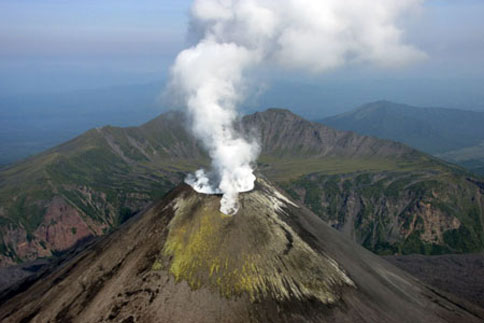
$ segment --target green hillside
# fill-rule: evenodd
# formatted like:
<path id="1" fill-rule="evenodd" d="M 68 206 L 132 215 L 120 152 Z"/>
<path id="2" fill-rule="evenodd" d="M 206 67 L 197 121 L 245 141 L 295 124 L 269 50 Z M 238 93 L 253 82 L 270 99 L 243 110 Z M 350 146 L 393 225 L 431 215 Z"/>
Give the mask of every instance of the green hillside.
<path id="1" fill-rule="evenodd" d="M 332 225 L 368 248 L 380 253 L 423 253 L 464 252 L 482 249 L 484 240 L 482 224 L 484 199 L 484 184 L 461 169 L 395 142 L 357 135 L 352 132 L 337 131 L 320 124 L 308 122 L 286 110 L 271 110 L 246 116 L 240 121 L 240 129 L 258 138 L 262 149 L 257 171 L 266 175 Z M 53 255 L 86 238 L 103 234 L 115 228 L 131 216 L 162 196 L 169 190 L 182 181 L 187 172 L 208 164 L 208 159 L 195 139 L 185 131 L 183 116 L 178 113 L 167 113 L 139 127 L 121 128 L 107 126 L 91 130 L 73 140 L 0 171 L 0 265 Z"/>

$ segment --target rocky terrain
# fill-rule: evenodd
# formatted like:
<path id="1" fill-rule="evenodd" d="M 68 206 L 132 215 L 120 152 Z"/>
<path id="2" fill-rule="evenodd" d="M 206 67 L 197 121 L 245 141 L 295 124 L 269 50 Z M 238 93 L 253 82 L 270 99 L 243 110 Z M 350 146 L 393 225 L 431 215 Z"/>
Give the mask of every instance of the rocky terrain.
<path id="1" fill-rule="evenodd" d="M 0 299 L 0 321 L 5 322 L 277 322 L 480 322 L 484 319 L 484 310 L 462 300 L 425 285 L 368 251 L 345 238 L 310 211 L 289 198 L 259 175 L 254 191 L 240 194 L 241 207 L 235 216 L 227 216 L 219 212 L 221 196 L 198 194 L 185 184 L 180 185 L 154 205 L 125 223 L 121 228 L 94 243 L 74 257 L 52 271 L 47 272 L 29 287 L 8 299 Z"/>
<path id="2" fill-rule="evenodd" d="M 415 170 L 405 172 L 396 171 L 378 172 L 364 172 L 340 175 L 314 174 L 306 175 L 286 185 L 286 189 L 294 198 L 303 202 L 322 218 L 349 237 L 371 250 L 381 254 L 439 254 L 474 251 L 481 250 L 482 238 L 483 191 L 453 173 L 434 173 L 428 170 Z"/>
<path id="3" fill-rule="evenodd" d="M 262 152 L 258 164 L 258 170 L 277 183 L 322 218 L 351 238 L 371 250 L 382 254 L 407 253 L 437 254 L 447 252 L 464 252 L 481 250 L 483 246 L 483 181 L 460 168 L 443 162 L 398 143 L 335 130 L 320 124 L 308 122 L 286 110 L 271 109 L 241 118 L 240 127 L 247 135 L 256 136 L 261 144 Z M 186 173 L 199 167 L 208 165 L 208 160 L 197 141 L 185 130 L 183 116 L 179 113 L 167 113 L 139 127 L 124 128 L 106 127 L 93 129 L 73 140 L 24 161 L 2 169 L 0 173 L 0 266 L 51 256 L 71 247 L 79 241 L 108 233 L 182 181 Z"/>
<path id="4" fill-rule="evenodd" d="M 484 253 L 478 253 L 476 254 L 465 254 L 455 255 L 455 254 L 431 256 L 416 255 L 398 256 L 384 256 L 385 260 L 404 270 L 420 280 L 441 290 L 454 294 L 467 300 L 484 308 Z"/>

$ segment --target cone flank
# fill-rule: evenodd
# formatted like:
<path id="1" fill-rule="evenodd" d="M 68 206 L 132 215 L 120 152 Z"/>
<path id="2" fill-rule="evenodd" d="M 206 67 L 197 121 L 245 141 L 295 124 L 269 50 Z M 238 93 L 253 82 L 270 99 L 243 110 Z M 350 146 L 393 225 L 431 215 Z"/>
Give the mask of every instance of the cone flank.
<path id="1" fill-rule="evenodd" d="M 279 216 L 288 205 L 296 206 L 282 195 L 268 195 L 275 190 L 260 178 L 256 190 L 239 195 L 241 208 L 233 218 L 218 212 L 218 197 L 208 198 L 195 193 L 178 199 L 174 201 L 175 214 L 168 227 L 169 231 L 166 243 L 163 250 L 163 255 L 170 258 L 169 270 L 177 281 L 184 280 L 194 289 L 205 285 L 217 290 L 226 297 L 239 296 L 246 293 L 253 302 L 268 297 L 281 301 L 288 300 L 292 297 L 299 300 L 316 299 L 325 304 L 333 303 L 339 299 L 338 290 L 343 286 L 355 286 L 350 278 L 339 268 L 334 260 L 325 255 L 318 254 L 305 243 Z"/>
<path id="2" fill-rule="evenodd" d="M 240 207 L 236 216 L 228 216 L 219 211 L 221 196 L 196 193 L 188 184 L 179 185 L 161 201 L 40 280 L 31 287 L 0 306 L 0 322 L 34 321 L 39 322 L 342 322 L 479 322 L 484 319 L 484 312 L 464 302 L 434 291 L 376 256 L 345 239 L 313 214 L 293 201 L 262 177 L 258 177 L 253 190 L 239 195 Z"/>

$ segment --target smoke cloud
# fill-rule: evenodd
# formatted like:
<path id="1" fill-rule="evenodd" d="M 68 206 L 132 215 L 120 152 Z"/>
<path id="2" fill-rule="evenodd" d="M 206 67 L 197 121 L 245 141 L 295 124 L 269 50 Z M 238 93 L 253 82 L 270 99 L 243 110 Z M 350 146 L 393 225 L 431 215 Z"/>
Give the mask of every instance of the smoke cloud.
<path id="1" fill-rule="evenodd" d="M 222 193 L 221 211 L 227 214 L 237 213 L 237 193 L 254 189 L 253 166 L 260 151 L 256 141 L 249 141 L 236 132 L 233 125 L 237 118 L 237 107 L 246 97 L 247 82 L 251 70 L 266 62 L 288 69 L 300 69 L 315 73 L 321 73 L 348 64 L 371 64 L 383 66 L 398 66 L 422 59 L 426 55 L 403 41 L 403 32 L 398 26 L 399 19 L 418 10 L 422 1 L 418 0 L 199 0 L 195 0 L 191 9 L 191 26 L 198 39 L 198 44 L 179 53 L 171 71 L 170 90 L 181 97 L 191 119 L 191 130 L 204 144 L 212 160 L 212 170 L 208 173 L 200 169 L 185 180 L 197 191 L 209 194 Z"/>

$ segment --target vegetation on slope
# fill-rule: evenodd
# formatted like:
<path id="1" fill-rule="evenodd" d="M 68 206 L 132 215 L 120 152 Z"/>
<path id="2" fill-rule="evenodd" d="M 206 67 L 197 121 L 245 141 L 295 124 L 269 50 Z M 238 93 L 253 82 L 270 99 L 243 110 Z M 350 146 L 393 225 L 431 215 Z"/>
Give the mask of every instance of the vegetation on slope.
<path id="1" fill-rule="evenodd" d="M 257 169 L 276 182 L 320 216 L 369 249 L 381 253 L 423 253 L 464 252 L 482 249 L 483 188 L 479 186 L 479 179 L 468 180 L 469 174 L 457 167 L 446 164 L 399 143 L 334 130 L 319 124 L 309 122 L 285 110 L 274 109 L 244 117 L 239 126 L 258 138 L 262 150 Z M 177 113 L 167 113 L 139 127 L 127 128 L 105 127 L 91 130 L 71 141 L 0 171 L 0 262 L 4 264 L 50 255 L 90 236 L 99 235 L 111 230 L 182 181 L 187 172 L 208 164 L 208 160 L 196 141 L 185 131 L 183 118 Z"/>
<path id="2" fill-rule="evenodd" d="M 484 242 L 482 223 L 482 211 L 477 201 L 481 200 L 481 193 L 454 174 L 437 172 L 430 170 L 403 171 L 396 169 L 382 172 L 368 171 L 340 174 L 314 173 L 286 183 L 284 187 L 295 198 L 301 201 L 314 212 L 340 230 L 367 248 L 381 254 L 430 254 L 457 253 L 481 250 Z"/>

